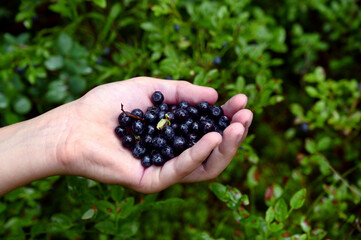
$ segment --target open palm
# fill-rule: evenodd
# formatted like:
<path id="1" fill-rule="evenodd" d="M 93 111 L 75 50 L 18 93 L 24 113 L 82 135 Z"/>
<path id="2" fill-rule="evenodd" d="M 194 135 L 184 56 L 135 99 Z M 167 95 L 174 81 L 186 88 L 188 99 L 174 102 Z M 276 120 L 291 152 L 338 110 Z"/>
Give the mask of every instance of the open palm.
<path id="1" fill-rule="evenodd" d="M 191 105 L 206 100 L 212 104 L 216 102 L 218 96 L 216 91 L 210 88 L 197 86 L 183 81 L 161 80 L 152 78 L 140 77 L 134 79 L 107 84 L 95 88 L 78 100 L 71 104 L 71 113 L 68 117 L 68 132 L 66 138 L 65 151 L 61 155 L 60 160 L 67 174 L 83 176 L 102 182 L 127 186 L 139 192 L 150 193 L 159 191 L 179 182 L 193 182 L 206 180 L 214 178 L 220 174 L 232 159 L 239 145 L 246 135 L 252 120 L 252 113 L 244 108 L 248 99 L 244 95 L 240 94 L 233 97 L 222 107 L 226 115 L 232 120 L 230 126 L 225 129 L 223 137 L 217 133 L 213 132 L 207 134 L 192 147 L 186 150 L 182 154 L 167 162 L 161 167 L 152 166 L 148 168 L 144 168 L 138 159 L 134 158 L 129 150 L 122 147 L 120 139 L 114 134 L 114 129 L 117 125 L 117 118 L 121 110 L 121 103 L 126 111 L 130 111 L 135 108 L 139 108 L 144 111 L 152 104 L 150 97 L 154 91 L 159 90 L 164 94 L 165 102 L 169 104 L 174 104 L 183 100 L 188 101 Z M 202 164 L 208 158 L 207 162 Z"/>

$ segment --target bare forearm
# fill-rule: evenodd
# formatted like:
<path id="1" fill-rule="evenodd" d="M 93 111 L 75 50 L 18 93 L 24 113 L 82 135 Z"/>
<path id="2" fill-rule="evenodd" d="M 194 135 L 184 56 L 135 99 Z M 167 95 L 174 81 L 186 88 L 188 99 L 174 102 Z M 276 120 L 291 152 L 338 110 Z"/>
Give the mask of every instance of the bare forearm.
<path id="1" fill-rule="evenodd" d="M 66 127 L 66 118 L 60 118 L 57 111 L 53 111 L 33 119 L 5 127 L 0 129 L 0 196 L 16 188 L 36 180 L 61 173 L 60 165 L 57 161 L 57 152 L 61 143 L 63 133 Z"/>

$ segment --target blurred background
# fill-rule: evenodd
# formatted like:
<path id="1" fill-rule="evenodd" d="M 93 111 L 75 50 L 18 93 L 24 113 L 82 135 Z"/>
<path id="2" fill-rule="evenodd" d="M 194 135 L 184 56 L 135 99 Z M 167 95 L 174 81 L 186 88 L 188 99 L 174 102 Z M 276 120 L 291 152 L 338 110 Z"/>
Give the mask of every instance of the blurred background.
<path id="1" fill-rule="evenodd" d="M 122 187 L 107 185 L 79 177 L 58 176 L 34 182 L 0 198 L 0 239 L 205 239 L 361 239 L 361 192 L 360 131 L 361 109 L 360 105 L 361 83 L 361 1 L 355 0 L 253 0 L 215 0 L 211 1 L 191 0 L 75 0 L 22 0 L 2 1 L 0 8 L 0 126 L 5 126 L 34 117 L 60 105 L 78 98 L 97 85 L 143 75 L 167 79 L 186 80 L 195 84 L 213 87 L 219 92 L 219 105 L 238 92 L 248 95 L 248 106 L 254 113 L 254 120 L 247 138 L 226 170 L 214 181 L 185 185 L 179 184 L 157 194 L 143 195 Z"/>

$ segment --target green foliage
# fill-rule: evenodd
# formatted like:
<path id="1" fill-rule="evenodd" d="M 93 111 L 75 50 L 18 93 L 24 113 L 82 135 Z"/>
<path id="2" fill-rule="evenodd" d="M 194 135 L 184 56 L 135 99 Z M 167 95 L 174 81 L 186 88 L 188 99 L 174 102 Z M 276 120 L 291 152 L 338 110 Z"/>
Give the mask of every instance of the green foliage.
<path id="1" fill-rule="evenodd" d="M 178 184 L 158 194 L 147 195 L 139 194 L 119 186 L 106 185 L 79 177 L 54 177 L 31 183 L 2 197 L 0 203 L 0 239 L 258 239 L 357 239 L 361 237 L 360 219 L 361 185 L 360 142 L 361 52 L 361 19 L 360 2 L 355 0 L 282 1 L 192 0 L 128 0 L 122 1 L 106 0 L 57 0 L 19 0 L 0 5 L 0 125 L 4 126 L 34 117 L 57 106 L 78 98 L 97 85 L 143 75 L 163 78 L 180 79 L 218 89 L 220 104 L 239 92 L 248 95 L 248 106 L 255 114 L 249 135 L 226 170 L 212 183 Z"/>

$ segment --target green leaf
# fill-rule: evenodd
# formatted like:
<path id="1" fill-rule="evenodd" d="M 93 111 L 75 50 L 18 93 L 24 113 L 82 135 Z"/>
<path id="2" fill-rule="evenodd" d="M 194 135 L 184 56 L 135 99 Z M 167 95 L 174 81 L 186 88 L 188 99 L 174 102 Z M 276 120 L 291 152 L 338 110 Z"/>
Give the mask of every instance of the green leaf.
<path id="1" fill-rule="evenodd" d="M 302 216 L 304 217 L 301 218 L 300 225 L 303 231 L 307 233 L 311 231 L 311 226 L 307 220 L 306 217 Z"/>
<path id="2" fill-rule="evenodd" d="M 282 222 L 272 222 L 274 223 L 270 224 L 270 231 L 275 232 L 277 232 L 283 229 L 284 225 Z"/>
<path id="3" fill-rule="evenodd" d="M 93 0 L 93 3 L 102 8 L 106 8 L 107 4 L 107 1 L 105 0 Z"/>
<path id="4" fill-rule="evenodd" d="M 103 233 L 110 234 L 114 234 L 116 232 L 116 228 L 113 222 L 109 220 L 104 220 L 106 221 L 99 222 L 94 225 L 94 227 L 98 230 Z"/>
<path id="5" fill-rule="evenodd" d="M 158 31 L 158 26 L 151 22 L 145 22 L 140 25 L 142 29 L 149 32 L 153 32 Z"/>
<path id="6" fill-rule="evenodd" d="M 280 198 L 276 203 L 274 207 L 275 215 L 275 219 L 280 222 L 284 221 L 287 217 L 288 210 L 287 209 L 287 205 L 284 199 L 282 198 Z"/>
<path id="7" fill-rule="evenodd" d="M 258 169 L 256 165 L 252 166 L 249 170 L 247 174 L 247 180 L 248 184 L 250 187 L 254 187 L 258 185 L 258 180 L 259 182 L 258 175 Z"/>
<path id="8" fill-rule="evenodd" d="M 19 96 L 13 103 L 13 107 L 16 113 L 21 114 L 23 115 L 28 113 L 31 109 L 32 108 L 32 104 L 30 100 L 25 96 Z"/>
<path id="9" fill-rule="evenodd" d="M 87 220 L 93 217 L 95 213 L 94 209 L 90 209 L 88 210 L 82 215 L 81 219 L 83 220 Z"/>
<path id="10" fill-rule="evenodd" d="M 275 214 L 274 208 L 272 206 L 268 208 L 265 215 L 265 221 L 268 223 L 270 223 L 274 220 Z"/>
<path id="11" fill-rule="evenodd" d="M 317 90 L 317 89 L 311 86 L 307 86 L 306 85 L 305 90 L 310 97 L 312 97 L 316 98 L 320 96 L 320 95 Z"/>
<path id="12" fill-rule="evenodd" d="M 305 147 L 308 152 L 312 154 L 317 153 L 317 146 L 315 141 L 309 138 L 307 138 L 305 142 Z"/>
<path id="13" fill-rule="evenodd" d="M 49 83 L 48 90 L 45 95 L 45 98 L 48 102 L 53 103 L 60 103 L 64 100 L 67 95 L 67 87 L 63 81 L 59 80 Z"/>
<path id="14" fill-rule="evenodd" d="M 87 84 L 85 79 L 77 75 L 76 75 L 69 77 L 69 90 L 74 94 L 80 94 L 86 90 L 86 86 Z"/>
<path id="15" fill-rule="evenodd" d="M 2 93 L 0 93 L 0 109 L 6 109 L 8 107 L 9 101 L 7 97 Z"/>
<path id="16" fill-rule="evenodd" d="M 298 209 L 302 207 L 305 201 L 306 197 L 306 189 L 301 189 L 293 195 L 290 201 L 290 206 L 294 209 Z"/>
<path id="17" fill-rule="evenodd" d="M 135 235 L 138 231 L 140 222 L 136 221 L 131 221 L 133 222 L 128 222 L 124 223 L 120 226 L 120 230 L 119 232 L 123 235 L 127 237 L 131 237 Z"/>
<path id="18" fill-rule="evenodd" d="M 113 185 L 115 186 L 111 186 L 111 191 L 110 191 L 112 199 L 116 202 L 120 202 L 123 198 L 124 194 L 124 188 L 121 186 Z"/>
<path id="19" fill-rule="evenodd" d="M 73 42 L 71 38 L 68 34 L 64 33 L 61 33 L 58 38 L 57 40 L 57 44 L 58 48 L 63 55 L 67 55 L 71 49 L 73 44 Z"/>
<path id="20" fill-rule="evenodd" d="M 45 61 L 45 65 L 48 70 L 53 71 L 58 70 L 62 68 L 64 64 L 64 60 L 62 56 L 53 56 L 51 57 Z"/>
<path id="21" fill-rule="evenodd" d="M 227 187 L 220 183 L 212 183 L 210 186 L 211 191 L 222 201 L 226 201 L 227 197 L 226 198 Z"/>
<path id="22" fill-rule="evenodd" d="M 301 105 L 297 103 L 294 103 L 293 105 L 292 103 L 290 108 L 292 113 L 296 116 L 303 116 L 304 114 L 304 113 L 303 109 Z"/>
<path id="23" fill-rule="evenodd" d="M 0 215 L 6 208 L 6 204 L 0 202 Z"/>

